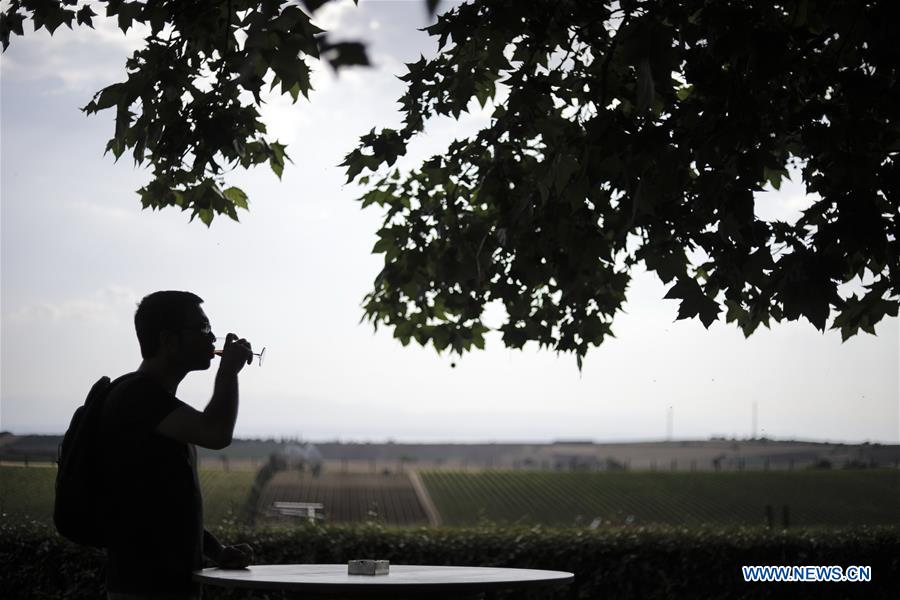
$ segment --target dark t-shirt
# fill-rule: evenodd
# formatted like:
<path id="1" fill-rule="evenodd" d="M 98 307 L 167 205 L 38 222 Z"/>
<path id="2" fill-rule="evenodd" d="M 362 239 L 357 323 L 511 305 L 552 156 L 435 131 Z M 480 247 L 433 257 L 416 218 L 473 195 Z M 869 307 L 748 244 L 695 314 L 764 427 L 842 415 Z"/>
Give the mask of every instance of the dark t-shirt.
<path id="1" fill-rule="evenodd" d="M 195 447 L 157 434 L 153 431 L 164 418 L 183 403 L 148 376 L 139 373 L 129 375 L 114 385 L 106 399 L 101 419 L 106 530 L 108 545 L 107 589 L 114 592 L 190 592 L 196 590 L 191 581 L 191 571 L 201 567 L 203 530 L 202 501 L 197 476 Z"/>

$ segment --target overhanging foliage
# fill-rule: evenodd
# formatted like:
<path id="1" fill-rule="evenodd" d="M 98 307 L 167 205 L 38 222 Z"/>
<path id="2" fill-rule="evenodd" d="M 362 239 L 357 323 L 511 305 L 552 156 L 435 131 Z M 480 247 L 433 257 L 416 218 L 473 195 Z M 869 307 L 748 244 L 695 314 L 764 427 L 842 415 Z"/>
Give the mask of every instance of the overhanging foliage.
<path id="1" fill-rule="evenodd" d="M 446 12 L 428 31 L 439 40 L 439 56 L 409 65 L 402 129 L 373 130 L 345 160 L 348 176 L 369 188 L 361 200 L 387 209 L 374 251 L 385 255 L 384 267 L 365 301 L 365 315 L 374 323 L 392 327 L 397 338 L 460 353 L 484 346 L 486 306 L 495 301 L 504 305 L 503 343 L 516 349 L 530 342 L 576 355 L 579 367 L 587 350 L 612 335 L 612 321 L 624 303 L 633 268 L 642 264 L 670 286 L 665 298 L 680 300 L 678 319 L 698 317 L 707 327 L 723 314 L 749 337 L 761 324 L 805 318 L 821 331 L 830 323 L 846 339 L 897 313 L 900 290 L 897 237 L 900 134 L 898 78 L 900 8 L 891 0 L 787 0 L 783 2 L 474 0 Z M 88 114 L 115 107 L 117 128 L 106 150 L 152 164 L 154 179 L 139 191 L 144 208 L 179 207 L 208 225 L 218 213 L 236 219 L 249 200 L 243 190 L 223 184 L 226 169 L 268 163 L 279 178 L 288 158 L 284 144 L 267 140 L 258 109 L 264 82 L 295 99 L 310 92 L 309 60 L 325 57 L 334 68 L 369 64 L 362 43 L 329 41 L 308 17 L 329 0 L 145 0 L 100 0 L 124 32 L 137 22 L 150 25 L 146 45 L 127 60 L 127 80 L 102 89 L 84 109 Z M 434 117 L 469 112 L 491 106 L 490 125 L 407 173 L 391 167 Z M 12 0 L 0 19 L 2 47 L 31 20 L 35 29 L 92 24 L 93 11 L 84 0 Z M 754 194 L 768 184 L 777 189 L 793 162 L 810 193 L 819 197 L 796 222 L 762 221 L 754 209 Z M 432 13 L 439 2 L 425 1 Z"/>
<path id="2" fill-rule="evenodd" d="M 388 209 L 374 251 L 384 254 L 384 266 L 365 302 L 366 315 L 375 325 L 388 324 L 404 344 L 411 340 L 460 353 L 484 344 L 486 305 L 501 301 L 507 316 L 500 329 L 506 346 L 519 348 L 529 341 L 581 357 L 612 333 L 611 322 L 625 300 L 632 269 L 641 263 L 671 285 L 665 297 L 680 300 L 678 319 L 697 317 L 708 327 L 723 313 L 749 336 L 761 324 L 804 317 L 821 331 L 831 315 L 845 340 L 861 329 L 870 333 L 885 315 L 896 316 L 900 282 L 897 238 L 900 131 L 897 77 L 900 53 L 897 4 L 890 1 L 772 2 L 508 0 L 471 2 L 447 12 L 429 30 L 443 48 L 436 58 L 407 65 L 403 129 L 372 131 L 345 160 L 348 177 L 370 187 L 361 201 Z M 390 168 L 437 115 L 455 116 L 491 105 L 490 125 L 407 173 Z M 761 220 L 754 211 L 754 194 L 769 184 L 777 190 L 791 162 L 799 167 L 808 192 L 820 196 L 796 223 Z M 864 295 L 842 294 L 839 285 L 857 279 L 866 283 Z"/>
<path id="3" fill-rule="evenodd" d="M 126 80 L 102 88 L 82 110 L 88 114 L 115 108 L 115 133 L 105 148 L 118 159 L 129 149 L 137 165 L 147 160 L 153 168 L 153 179 L 139 191 L 143 208 L 179 207 L 208 225 L 218 213 L 238 221 L 237 209 L 248 209 L 248 194 L 236 187 L 225 187 L 223 175 L 232 168 L 268 164 L 280 179 L 288 156 L 284 144 L 266 139 L 266 127 L 259 114 L 264 84 L 292 97 L 293 101 L 310 93 L 310 62 L 325 59 L 334 69 L 369 64 L 364 46 L 359 41 L 333 41 L 309 20 L 311 15 L 330 0 L 256 0 L 101 0 L 107 17 L 115 18 L 119 28 L 125 33 L 137 22 L 151 28 L 144 45 L 126 61 Z M 5 52 L 12 33 L 23 36 L 26 19 L 38 30 L 45 27 L 51 34 L 62 25 L 92 25 L 96 14 L 87 2 L 76 0 L 13 0 L 0 18 L 0 41 Z"/>

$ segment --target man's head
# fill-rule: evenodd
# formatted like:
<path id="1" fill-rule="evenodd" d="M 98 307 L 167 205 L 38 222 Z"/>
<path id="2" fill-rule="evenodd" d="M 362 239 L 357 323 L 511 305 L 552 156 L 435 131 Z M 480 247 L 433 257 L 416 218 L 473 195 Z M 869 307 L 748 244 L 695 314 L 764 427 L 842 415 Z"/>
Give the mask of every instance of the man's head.
<path id="1" fill-rule="evenodd" d="M 203 300 L 193 293 L 181 291 L 159 291 L 144 297 L 139 304 L 134 318 L 136 331 L 143 359 L 162 358 L 188 371 L 208 368 L 213 356 L 212 351 L 215 338 L 211 330 L 209 320 L 200 306 Z"/>

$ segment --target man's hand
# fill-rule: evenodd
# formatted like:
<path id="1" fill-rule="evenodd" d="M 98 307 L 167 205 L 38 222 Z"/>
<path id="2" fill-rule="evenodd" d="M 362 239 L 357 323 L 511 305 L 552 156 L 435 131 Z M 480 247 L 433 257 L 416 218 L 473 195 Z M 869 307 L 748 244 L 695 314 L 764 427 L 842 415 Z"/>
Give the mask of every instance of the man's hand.
<path id="1" fill-rule="evenodd" d="M 225 342 L 220 362 L 219 369 L 231 372 L 235 374 L 239 373 L 245 364 L 250 364 L 253 357 L 252 349 L 249 342 L 233 333 L 228 333 Z"/>
<path id="2" fill-rule="evenodd" d="M 239 545 L 224 546 L 215 560 L 219 568 L 224 569 L 244 569 L 252 563 L 253 559 L 253 552 L 252 547 L 248 544 L 237 544 Z"/>

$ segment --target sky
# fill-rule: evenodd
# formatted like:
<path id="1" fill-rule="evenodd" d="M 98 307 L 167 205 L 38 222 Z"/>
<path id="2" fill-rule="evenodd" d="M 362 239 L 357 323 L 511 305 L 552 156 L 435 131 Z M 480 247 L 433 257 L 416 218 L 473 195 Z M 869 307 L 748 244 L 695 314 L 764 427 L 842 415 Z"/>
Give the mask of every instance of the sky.
<path id="1" fill-rule="evenodd" d="M 664 299 L 666 288 L 653 274 L 636 271 L 624 309 L 612 325 L 616 337 L 590 351 L 579 374 L 574 356 L 530 347 L 507 350 L 496 333 L 488 335 L 486 349 L 457 357 L 397 342 L 388 330 L 361 321 L 363 300 L 381 266 L 381 255 L 370 254 L 382 216 L 378 207 L 360 208 L 361 188 L 347 183 L 340 161 L 372 127 L 398 126 L 405 64 L 437 53 L 437 42 L 420 29 L 430 22 L 421 0 L 363 0 L 357 8 L 348 0 L 324 7 L 313 21 L 343 39 L 366 39 L 374 67 L 348 69 L 335 76 L 328 68 L 315 68 L 310 102 L 271 95 L 262 112 L 271 138 L 287 144 L 292 161 L 280 182 L 267 167 L 231 172 L 226 181 L 247 191 L 252 204 L 239 223 L 217 218 L 209 229 L 178 210 L 142 211 L 136 190 L 150 180 L 149 171 L 124 156 L 118 163 L 102 152 L 114 129 L 111 110 L 87 118 L 80 110 L 98 89 L 124 78 L 124 60 L 141 45 L 143 29 L 133 28 L 127 36 L 100 17 L 93 30 L 60 28 L 51 38 L 44 30 L 13 38 L 0 63 L 0 429 L 18 433 L 61 433 L 95 379 L 135 370 L 141 359 L 131 320 L 139 298 L 159 289 L 184 289 L 200 294 L 217 335 L 232 331 L 267 349 L 265 364 L 248 366 L 241 372 L 241 405 L 235 434 L 240 437 L 294 437 L 310 440 L 436 442 L 591 440 L 614 441 L 665 439 L 670 409 L 673 439 L 702 439 L 714 436 L 900 443 L 900 328 L 897 317 L 882 320 L 873 336 L 862 333 L 842 344 L 839 331 L 820 332 L 804 320 L 762 328 L 748 339 L 724 318 L 706 330 L 698 320 L 676 321 L 678 302 Z M 473 105 L 470 115 L 433 121 L 400 165 L 410 168 L 486 123 L 491 110 Z M 795 181 L 756 196 L 759 218 L 794 220 L 814 199 Z M 214 368 L 187 376 L 177 396 L 201 410 L 211 394 Z"/>

